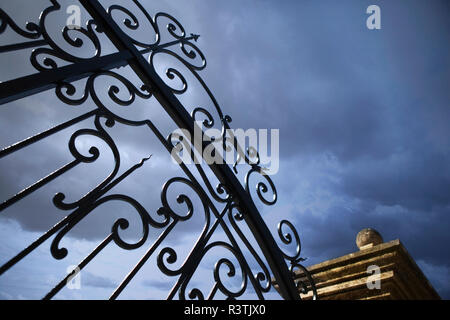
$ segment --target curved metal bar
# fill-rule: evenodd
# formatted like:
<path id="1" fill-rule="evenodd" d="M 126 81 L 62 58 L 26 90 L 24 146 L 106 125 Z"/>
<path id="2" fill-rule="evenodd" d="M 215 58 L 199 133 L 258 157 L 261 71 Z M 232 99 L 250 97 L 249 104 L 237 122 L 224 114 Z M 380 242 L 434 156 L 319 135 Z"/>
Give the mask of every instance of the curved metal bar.
<path id="1" fill-rule="evenodd" d="M 39 246 L 59 231 L 76 219 L 82 212 L 83 208 L 77 208 L 77 209 L 53 226 L 53 227 L 32 243 L 3 265 L 0 268 L 0 276 L 4 273 L 18 262 L 24 258 L 33 251 Z M 97 197 L 100 197 L 110 190 L 127 177 L 137 169 L 141 167 L 148 158 L 146 158 L 141 160 L 141 162 L 133 166 L 126 171 L 102 189 L 97 193 Z"/>
<path id="2" fill-rule="evenodd" d="M 149 22 L 156 34 L 156 38 L 154 42 L 150 44 L 144 43 L 135 39 L 128 35 L 129 39 L 136 45 L 146 48 L 150 48 L 156 45 L 160 42 L 159 30 L 157 25 L 155 21 L 151 17 L 139 2 L 135 0 L 133 2 L 140 10 L 145 16 L 148 22 Z M 119 11 L 127 15 L 129 17 L 125 19 L 124 18 L 123 23 L 128 29 L 133 30 L 137 30 L 140 26 L 139 22 L 135 15 L 129 10 L 119 5 L 111 5 L 107 10 L 108 14 L 112 17 L 112 11 Z"/>
<path id="3" fill-rule="evenodd" d="M 130 250 L 141 247 L 145 242 L 149 233 L 149 224 L 154 227 L 159 228 L 166 226 L 168 221 L 161 223 L 152 219 L 147 211 L 134 199 L 128 196 L 118 194 L 114 194 L 103 197 L 86 207 L 80 208 L 77 215 L 67 223 L 65 227 L 57 234 L 51 244 L 51 252 L 54 258 L 58 259 L 62 259 L 67 256 L 68 252 L 67 248 L 60 248 L 59 245 L 63 237 L 66 236 L 69 231 L 84 218 L 98 207 L 107 202 L 115 200 L 116 201 L 122 201 L 131 204 L 136 210 L 139 215 L 143 229 L 143 233 L 139 241 L 135 243 L 128 243 L 121 238 L 119 234 L 119 229 L 128 229 L 129 223 L 126 219 L 120 218 L 113 224 L 111 233 L 112 235 L 112 239 L 117 245 L 123 249 Z"/>
<path id="4" fill-rule="evenodd" d="M 101 44 L 94 30 L 95 20 L 89 20 L 86 27 L 87 28 L 71 29 L 67 26 L 63 27 L 62 35 L 66 43 L 75 48 L 79 48 L 83 46 L 84 43 L 82 39 L 77 37 L 72 38 L 69 33 L 79 32 L 88 38 L 95 48 L 95 53 L 88 58 L 84 58 L 74 55 L 66 50 L 62 49 L 52 38 L 47 31 L 46 24 L 46 20 L 51 13 L 60 10 L 61 6 L 56 0 L 52 0 L 52 5 L 45 9 L 41 14 L 39 20 L 39 29 L 43 39 L 50 48 L 40 48 L 34 49 L 30 57 L 30 61 L 35 68 L 40 71 L 45 71 L 51 69 L 56 69 L 58 66 L 56 61 L 51 57 L 55 57 L 73 63 L 85 61 L 100 57 L 101 53 Z M 38 60 L 39 55 L 46 55 L 41 64 Z M 96 28 L 97 33 L 101 31 L 99 28 Z"/>
<path id="5" fill-rule="evenodd" d="M 89 150 L 92 156 L 85 156 L 78 151 L 75 144 L 76 139 L 81 136 L 86 135 L 94 136 L 99 138 L 105 142 L 113 153 L 114 161 L 114 167 L 111 173 L 103 181 L 77 201 L 70 203 L 65 203 L 64 200 L 66 196 L 61 192 L 57 193 L 53 198 L 53 202 L 56 207 L 63 210 L 69 210 L 80 206 L 83 201 L 94 195 L 101 189 L 114 179 L 120 167 L 120 155 L 115 143 L 106 131 L 105 131 L 100 123 L 100 116 L 95 116 L 95 124 L 98 130 L 88 129 L 81 129 L 75 132 L 71 137 L 69 141 L 69 149 L 75 159 L 81 162 L 89 163 L 94 161 L 99 157 L 100 151 L 95 147 L 91 147 Z M 115 123 L 109 118 L 106 123 L 109 127 Z"/>
<path id="6" fill-rule="evenodd" d="M 188 209 L 187 213 L 183 215 L 175 212 L 171 207 L 167 199 L 167 193 L 169 186 L 176 182 L 184 184 L 194 191 L 201 200 L 205 217 L 205 222 L 201 233 L 198 239 L 197 243 L 202 242 L 209 230 L 211 220 L 209 206 L 200 186 L 196 182 L 180 177 L 176 177 L 168 180 L 164 186 L 161 193 L 161 201 L 165 210 L 167 210 L 170 216 L 180 221 L 185 221 L 191 218 L 194 213 L 192 202 L 185 194 L 180 194 L 177 198 L 177 203 L 185 203 Z M 167 264 L 174 264 L 178 259 L 176 251 L 170 247 L 164 247 L 157 256 L 157 264 L 160 270 L 167 275 L 174 276 L 181 274 L 188 266 L 192 254 L 188 256 L 188 257 L 179 268 L 175 270 L 168 267 Z"/>
<path id="7" fill-rule="evenodd" d="M 223 241 L 216 241 L 205 246 L 198 258 L 198 262 L 200 263 L 203 257 L 211 250 L 216 247 L 221 247 L 230 251 L 237 260 L 241 269 L 241 278 L 242 280 L 241 285 L 238 291 L 234 292 L 227 288 L 227 287 L 222 280 L 220 274 L 220 270 L 223 265 L 227 266 L 229 270 L 227 276 L 231 278 L 235 277 L 236 273 L 236 267 L 228 258 L 219 258 L 213 270 L 213 275 L 215 283 L 208 297 L 212 298 L 213 294 L 212 293 L 218 290 L 220 291 L 230 299 L 234 299 L 242 295 L 247 288 L 248 275 L 246 270 L 243 256 L 237 251 L 235 247 Z M 200 289 L 196 288 L 192 288 L 188 294 L 189 299 L 196 299 L 203 300 L 206 298 Z M 188 277 L 181 287 L 179 293 L 179 299 L 186 300 L 186 292 L 187 286 L 192 275 L 192 272 L 190 277 Z"/>

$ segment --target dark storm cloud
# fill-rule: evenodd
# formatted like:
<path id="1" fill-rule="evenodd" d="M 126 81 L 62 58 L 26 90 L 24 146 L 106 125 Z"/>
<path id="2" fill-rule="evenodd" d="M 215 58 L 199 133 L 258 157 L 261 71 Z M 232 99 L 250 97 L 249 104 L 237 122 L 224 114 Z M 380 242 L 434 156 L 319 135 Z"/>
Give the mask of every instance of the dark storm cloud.
<path id="1" fill-rule="evenodd" d="M 417 151 L 413 153 L 406 152 L 393 155 L 386 159 L 375 161 L 368 160 L 355 163 L 346 170 L 343 176 L 342 192 L 351 196 L 389 206 L 399 205 L 408 209 L 428 211 L 435 209 L 448 207 L 450 203 L 450 179 L 448 157 L 438 153 L 422 154 Z"/>
<path id="2" fill-rule="evenodd" d="M 415 257 L 449 267 L 449 255 L 442 254 L 448 241 L 450 186 L 449 173 L 450 117 L 448 23 L 448 3 L 435 1 L 425 9 L 418 1 L 407 4 L 380 1 L 383 17 L 383 29 L 379 32 L 368 31 L 364 25 L 364 3 L 345 2 L 337 4 L 322 1 L 316 4 L 295 2 L 275 6 L 263 1 L 253 7 L 246 3 L 236 8 L 219 10 L 218 16 L 231 21 L 222 28 L 223 33 L 214 55 L 216 63 L 229 66 L 217 73 L 228 75 L 230 90 L 223 92 L 223 76 L 212 81 L 230 115 L 237 114 L 235 125 L 280 128 L 281 158 L 303 165 L 302 157 L 320 161 L 321 154 L 330 154 L 338 160 L 337 170 L 324 166 L 312 169 L 337 177 L 337 183 L 318 175 L 309 183 L 345 200 L 315 215 L 313 211 L 295 218 L 299 225 L 312 228 L 304 237 L 314 255 L 327 259 L 353 251 L 356 232 L 369 225 L 381 230 L 387 240 L 400 238 Z M 276 180 L 287 181 L 279 191 L 289 193 L 295 198 L 303 195 L 290 192 L 292 185 L 309 178 L 307 174 L 296 181 L 291 172 L 282 166 Z M 317 194 L 317 201 L 325 200 Z"/>

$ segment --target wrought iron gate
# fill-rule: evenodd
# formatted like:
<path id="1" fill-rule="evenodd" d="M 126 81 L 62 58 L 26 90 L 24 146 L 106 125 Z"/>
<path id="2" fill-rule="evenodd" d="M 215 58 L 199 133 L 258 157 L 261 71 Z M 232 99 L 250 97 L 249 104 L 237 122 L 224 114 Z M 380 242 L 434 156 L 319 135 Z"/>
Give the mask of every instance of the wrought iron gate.
<path id="1" fill-rule="evenodd" d="M 128 32 L 140 29 L 142 23 L 132 11 L 120 5 L 105 7 L 96 0 L 78 1 L 91 17 L 85 27 L 73 29 L 65 25 L 61 34 L 67 45 L 74 49 L 84 47 L 87 39 L 96 52 L 88 57 L 81 57 L 57 44 L 47 26 L 46 21 L 53 13 L 64 9 L 57 0 L 50 0 L 50 5 L 42 11 L 38 21 L 27 23 L 24 29 L 4 10 L 0 8 L 0 35 L 8 29 L 27 40 L 0 46 L 0 53 L 9 53 L 33 48 L 29 61 L 38 72 L 0 83 L 0 104 L 5 104 L 49 90 L 54 90 L 57 99 L 64 104 L 74 106 L 90 103 L 94 109 L 0 150 L 0 158 L 4 158 L 85 121 L 91 121 L 95 128 L 85 128 L 74 131 L 68 142 L 69 151 L 73 157 L 72 161 L 40 179 L 0 204 L 1 213 L 42 187 L 78 166 L 93 163 L 99 158 L 100 150 L 93 145 L 86 155 L 79 150 L 76 142 L 80 137 L 93 136 L 104 142 L 113 154 L 114 168 L 108 177 L 76 201 L 68 202 L 64 193 L 57 193 L 53 198 L 54 207 L 69 213 L 39 238 L 0 267 L 0 277 L 52 236 L 51 253 L 55 259 L 64 259 L 69 252 L 59 244 L 67 233 L 96 209 L 108 202 L 119 201 L 130 205 L 137 211 L 142 227 L 142 234 L 137 241 L 131 242 L 122 238 L 120 231 L 128 228 L 129 222 L 123 218 L 116 220 L 109 235 L 79 263 L 78 268 L 82 269 L 112 242 L 123 249 L 132 250 L 142 247 L 147 242 L 151 228 L 158 230 L 159 235 L 135 266 L 112 293 L 111 298 L 116 299 L 152 255 L 156 256 L 157 266 L 162 273 L 177 279 L 167 298 L 212 299 L 218 291 L 230 299 L 241 297 L 250 286 L 260 300 L 272 288 L 273 280 L 284 299 L 300 299 L 299 292 L 315 291 L 313 282 L 300 262 L 300 239 L 292 224 L 283 219 L 278 226 L 278 234 L 283 244 L 296 246 L 293 255 L 282 251 L 275 241 L 255 205 L 256 200 L 265 205 L 274 205 L 277 199 L 277 193 L 271 178 L 262 171 L 256 150 L 248 147 L 244 152 L 234 137 L 228 135 L 231 118 L 223 113 L 216 100 L 198 73 L 206 66 L 205 56 L 195 44 L 200 36 L 193 34 L 188 35 L 182 25 L 169 14 L 159 12 L 151 17 L 137 0 L 129 1 L 139 10 L 156 35 L 155 42 L 145 43 L 131 36 Z M 168 179 L 162 188 L 160 208 L 155 212 L 148 212 L 139 201 L 128 195 L 113 192 L 115 187 L 143 165 L 150 157 L 127 169 L 121 168 L 121 153 L 108 130 L 117 124 L 147 128 L 178 162 L 185 175 Z M 232 146 L 245 162 L 247 172 L 241 184 L 237 174 L 237 167 L 232 168 L 226 164 L 212 163 L 205 168 L 198 163 L 191 167 L 177 159 L 185 147 L 194 161 L 196 154 L 216 141 L 194 141 L 196 130 L 203 130 L 197 121 L 201 116 L 203 126 L 209 128 L 218 125 L 222 133 L 221 147 L 228 150 Z M 151 119 L 135 120 L 114 112 L 111 105 L 130 106 L 138 99 L 144 100 L 155 99 L 179 128 L 190 134 L 190 140 L 183 136 L 171 134 L 166 138 Z M 186 77 L 175 68 L 168 68 L 163 78 L 155 68 L 153 58 L 162 54 L 177 59 L 195 78 L 211 100 L 213 113 L 202 107 L 197 107 L 190 112 L 178 99 L 188 88 Z M 175 249 L 169 246 L 160 247 L 165 238 L 176 225 L 190 219 L 199 210 L 205 217 L 202 232 L 179 268 L 173 269 L 173 264 L 179 260 Z M 217 260 L 212 272 L 214 284 L 208 294 L 194 287 L 186 293 L 189 283 L 199 264 L 207 252 L 220 246 L 234 257 L 237 264 L 224 256 Z M 187 210 L 183 215 L 173 206 L 169 197 L 169 189 L 175 184 L 181 184 L 191 189 L 200 198 L 201 208 L 194 208 L 194 200 L 181 192 L 175 200 Z M 113 80 L 120 85 L 111 84 L 106 93 L 110 100 L 106 104 L 95 83 L 99 78 Z M 222 279 L 224 266 L 228 269 L 227 277 L 235 277 L 239 269 L 241 284 L 237 290 L 231 290 Z M 58 283 L 44 298 L 53 298 L 77 271 L 73 271 Z M 120 73 L 120 68 L 130 66 L 142 84 L 137 86 L 125 75 Z M 105 54 L 100 35 L 105 36 L 115 47 L 112 53 Z M 295 269 L 304 272 L 308 281 L 296 283 L 292 275 Z M 212 240 L 218 227 L 226 234 L 226 241 Z M 206 170 L 210 170 L 219 181 L 215 189 Z M 251 186 L 250 178 L 257 174 L 259 178 L 255 191 Z M 168 84 L 169 80 L 179 80 L 181 88 Z M 117 22 L 114 13 L 126 16 L 122 22 Z M 164 42 L 161 35 L 163 30 L 172 38 Z M 242 223 L 246 225 L 252 234 L 244 234 Z M 161 20 L 169 21 L 166 27 L 161 29 Z M 76 81 L 82 81 L 83 88 L 77 88 Z M 257 242 L 257 249 L 252 245 L 251 236 Z M 255 266 L 251 266 L 247 258 L 249 254 Z M 129 97 L 123 98 L 124 91 Z"/>

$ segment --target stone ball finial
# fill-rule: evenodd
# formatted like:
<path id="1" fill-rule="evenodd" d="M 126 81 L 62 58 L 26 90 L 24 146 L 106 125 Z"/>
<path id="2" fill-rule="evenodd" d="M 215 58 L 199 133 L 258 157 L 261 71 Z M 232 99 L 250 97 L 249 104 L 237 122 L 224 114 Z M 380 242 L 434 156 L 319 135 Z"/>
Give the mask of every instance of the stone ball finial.
<path id="1" fill-rule="evenodd" d="M 383 243 L 383 240 L 379 232 L 371 228 L 366 228 L 364 229 L 363 229 L 357 234 L 356 239 L 356 243 L 359 249 L 362 250 Z"/>

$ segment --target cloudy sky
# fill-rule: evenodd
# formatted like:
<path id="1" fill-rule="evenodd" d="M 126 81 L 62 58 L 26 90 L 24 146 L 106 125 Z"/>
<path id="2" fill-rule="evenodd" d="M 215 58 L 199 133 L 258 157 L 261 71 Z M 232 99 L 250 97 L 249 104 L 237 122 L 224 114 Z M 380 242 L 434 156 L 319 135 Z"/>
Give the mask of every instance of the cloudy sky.
<path id="1" fill-rule="evenodd" d="M 178 18 L 188 32 L 201 34 L 197 44 L 207 59 L 207 68 L 200 73 L 226 114 L 232 117 L 232 128 L 280 129 L 280 164 L 278 173 L 272 177 L 277 187 L 279 201 L 272 207 L 259 207 L 269 227 L 276 236 L 276 224 L 283 219 L 291 220 L 300 232 L 303 253 L 309 265 L 356 251 L 355 236 L 364 227 L 373 227 L 381 233 L 385 241 L 400 239 L 441 296 L 450 299 L 450 254 L 447 247 L 450 242 L 450 66 L 449 62 L 450 4 L 444 0 L 421 1 L 311 0 L 294 1 L 242 0 L 140 1 L 151 15 L 164 11 Z M 140 222 L 130 205 L 111 201 L 92 213 L 63 238 L 61 245 L 70 251 L 66 259 L 54 260 L 49 251 L 52 237 L 0 278 L 0 299 L 41 298 L 64 277 L 68 266 L 77 264 L 108 235 L 115 220 L 120 217 L 128 218 L 131 224 L 122 237 L 132 239 L 142 230 Z M 0 265 L 6 262 L 69 213 L 55 208 L 51 201 L 54 193 L 63 192 L 68 203 L 77 200 L 103 180 L 114 168 L 112 152 L 104 142 L 92 137 L 77 139 L 77 147 L 85 153 L 93 144 L 101 150 L 101 156 L 93 163 L 80 165 L 0 213 Z M 121 158 L 119 175 L 151 153 L 153 157 L 115 188 L 114 192 L 133 196 L 151 213 L 161 207 L 160 188 L 167 179 L 184 174 L 171 160 L 149 127 L 117 124 L 108 131 L 115 139 Z M 66 145 L 72 133 L 81 128 L 94 128 L 90 118 L 24 149 L 0 159 L 0 197 L 4 200 L 74 159 Z M 0 106 L 0 149 L 93 109 L 91 98 L 79 106 L 68 106 L 56 98 L 53 90 Z M 148 242 L 139 249 L 126 251 L 111 244 L 82 271 L 82 290 L 63 289 L 55 298 L 107 298 L 161 232 L 151 229 Z M 119 297 L 126 298 L 164 298 L 176 279 L 158 274 L 153 256 Z M 132 107 L 114 107 L 113 112 L 131 120 L 151 119 L 165 137 L 176 127 L 155 100 L 137 98 Z M 180 251 L 177 267 L 201 230 L 205 217 L 196 216 L 180 226 L 164 242 Z M 1 81 L 37 72 L 29 63 L 30 49 L 1 55 Z M 27 20 L 37 21 L 38 12 L 50 4 L 48 0 L 36 1 L 19 11 L 20 3 L 0 0 L 1 7 L 23 26 Z M 188 92 L 179 97 L 189 111 L 196 107 L 213 108 L 201 88 L 184 72 L 189 84 Z M 366 9 L 371 3 L 381 7 L 381 30 L 368 30 Z M 67 16 L 64 10 L 49 17 L 48 27 L 64 46 L 64 41 L 57 31 Z M 135 35 L 144 42 L 153 43 L 155 33 L 144 22 Z M 217 253 L 200 266 L 198 275 L 210 275 Z M 117 70 L 138 87 L 141 83 L 129 68 Z M 7 29 L 0 37 L 1 44 L 20 41 Z M 113 52 L 115 48 L 101 34 L 103 55 Z M 167 68 L 174 61 L 160 56 L 156 68 Z M 87 42 L 77 53 L 88 57 L 94 51 Z M 98 82 L 99 91 L 112 83 L 106 79 Z M 60 1 L 63 9 L 77 1 Z M 203 286 L 201 279 L 192 279 L 193 286 Z M 80 97 L 83 83 L 79 81 L 76 96 Z M 129 9 L 138 15 L 138 9 L 128 4 Z M 82 21 L 90 19 L 83 10 Z M 200 204 L 193 194 L 193 204 Z"/>

